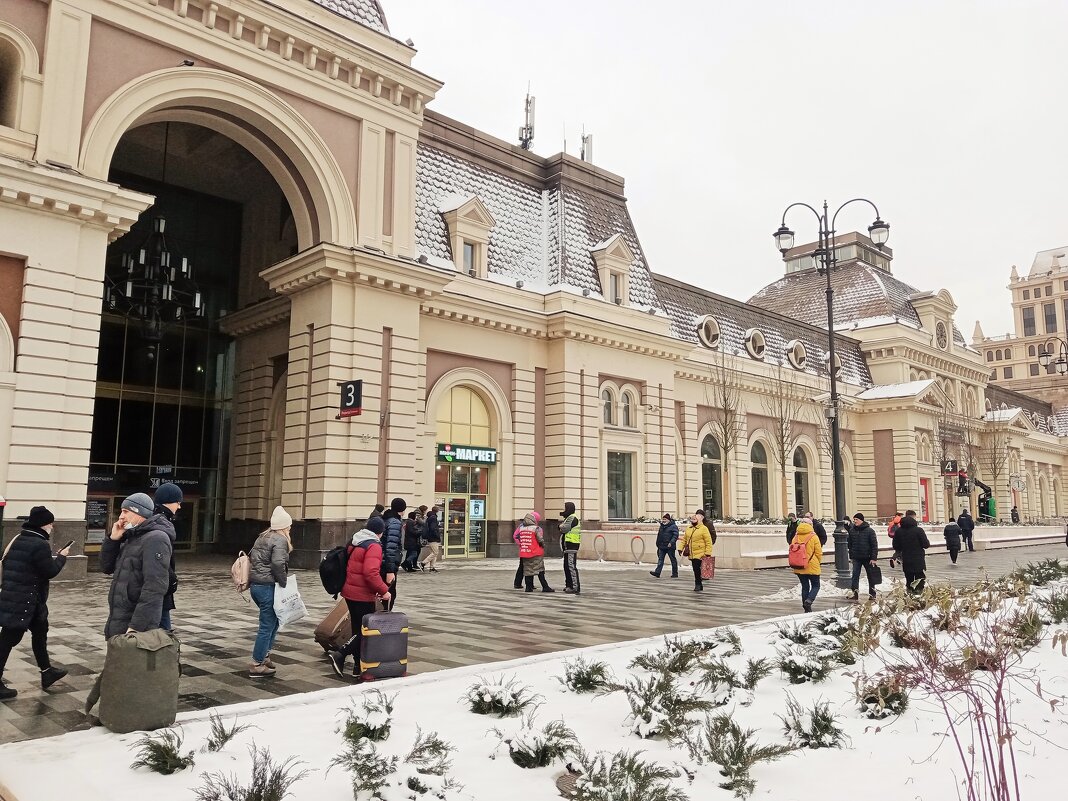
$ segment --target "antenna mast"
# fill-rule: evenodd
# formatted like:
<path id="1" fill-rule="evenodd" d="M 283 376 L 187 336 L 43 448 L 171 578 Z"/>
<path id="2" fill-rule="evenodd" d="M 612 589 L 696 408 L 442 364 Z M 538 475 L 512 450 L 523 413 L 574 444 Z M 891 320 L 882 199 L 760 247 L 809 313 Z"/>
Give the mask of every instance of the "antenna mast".
<path id="1" fill-rule="evenodd" d="M 528 84 L 528 90 L 525 101 L 525 110 L 524 125 L 519 128 L 518 138 L 520 147 L 526 150 L 530 150 L 534 137 L 535 99 L 530 93 Z"/>

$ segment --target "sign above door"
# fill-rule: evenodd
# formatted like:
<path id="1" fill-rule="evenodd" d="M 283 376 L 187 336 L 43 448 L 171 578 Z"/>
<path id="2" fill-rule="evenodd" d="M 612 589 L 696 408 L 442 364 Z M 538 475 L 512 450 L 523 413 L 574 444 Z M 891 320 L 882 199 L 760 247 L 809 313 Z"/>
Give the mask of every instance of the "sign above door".
<path id="1" fill-rule="evenodd" d="M 437 460 L 450 463 L 488 464 L 492 465 L 497 463 L 497 449 L 447 443 L 438 443 L 437 450 Z"/>

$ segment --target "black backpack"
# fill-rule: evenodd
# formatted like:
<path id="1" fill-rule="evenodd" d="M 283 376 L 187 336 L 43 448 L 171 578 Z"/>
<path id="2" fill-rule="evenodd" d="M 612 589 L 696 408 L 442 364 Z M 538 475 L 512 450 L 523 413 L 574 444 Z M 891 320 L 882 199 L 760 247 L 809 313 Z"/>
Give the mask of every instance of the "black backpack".
<path id="1" fill-rule="evenodd" d="M 320 578 L 325 590 L 336 599 L 344 587 L 347 573 L 347 564 L 350 552 L 350 545 L 340 545 L 329 550 L 322 560 L 319 567 Z"/>

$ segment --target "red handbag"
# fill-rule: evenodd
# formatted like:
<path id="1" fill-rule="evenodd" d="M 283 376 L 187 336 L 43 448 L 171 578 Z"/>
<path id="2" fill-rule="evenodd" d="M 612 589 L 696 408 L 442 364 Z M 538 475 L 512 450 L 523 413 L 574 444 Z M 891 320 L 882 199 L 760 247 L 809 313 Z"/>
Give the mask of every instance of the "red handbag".
<path id="1" fill-rule="evenodd" d="M 714 578 L 715 568 L 715 557 L 711 555 L 704 555 L 701 560 L 701 576 L 702 580 L 710 580 Z"/>

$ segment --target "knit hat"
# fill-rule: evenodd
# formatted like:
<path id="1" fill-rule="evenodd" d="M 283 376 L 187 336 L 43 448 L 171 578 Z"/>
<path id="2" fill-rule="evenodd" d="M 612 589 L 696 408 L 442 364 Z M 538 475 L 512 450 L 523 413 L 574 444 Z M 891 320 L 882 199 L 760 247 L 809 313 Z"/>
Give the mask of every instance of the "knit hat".
<path id="1" fill-rule="evenodd" d="M 397 497 L 390 502 L 390 509 L 398 515 L 405 511 L 407 507 L 406 501 L 402 498 Z"/>
<path id="2" fill-rule="evenodd" d="M 154 500 L 157 505 L 162 505 L 174 503 L 183 503 L 183 493 L 180 487 L 173 483 L 168 482 L 160 485 L 156 490 L 154 494 Z"/>
<path id="3" fill-rule="evenodd" d="M 806 522 L 799 523 L 795 532 L 796 535 L 805 535 L 812 534 L 814 530 L 810 524 Z"/>
<path id="4" fill-rule="evenodd" d="M 384 520 L 380 516 L 376 516 L 369 519 L 365 525 L 365 528 L 376 535 L 380 535 L 383 533 L 385 526 Z"/>
<path id="5" fill-rule="evenodd" d="M 858 513 L 854 514 L 853 519 L 862 521 L 862 522 L 866 520 L 863 514 L 858 512 Z"/>
<path id="6" fill-rule="evenodd" d="M 54 523 L 54 515 L 44 506 L 36 506 L 31 509 L 26 522 L 27 527 L 39 529 L 47 525 Z"/>
<path id="7" fill-rule="evenodd" d="M 560 515 L 566 518 L 571 515 L 576 513 L 576 508 L 574 502 L 565 502 L 564 506 L 564 510 Z"/>
<path id="8" fill-rule="evenodd" d="M 126 498 L 121 505 L 121 509 L 132 511 L 144 518 L 148 518 L 153 515 L 155 505 L 152 499 L 146 493 L 134 493 Z"/>
<path id="9" fill-rule="evenodd" d="M 292 525 L 293 521 L 292 517 L 280 506 L 276 506 L 272 513 L 270 521 L 270 530 L 275 531 L 282 530 L 288 528 Z"/>

